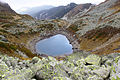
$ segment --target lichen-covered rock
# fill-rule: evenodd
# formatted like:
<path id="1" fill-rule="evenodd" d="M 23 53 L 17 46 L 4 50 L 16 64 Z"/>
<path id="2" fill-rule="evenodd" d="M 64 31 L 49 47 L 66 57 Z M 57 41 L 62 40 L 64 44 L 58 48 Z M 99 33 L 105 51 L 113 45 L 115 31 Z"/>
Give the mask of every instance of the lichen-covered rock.
<path id="1" fill-rule="evenodd" d="M 72 71 L 70 78 L 73 80 L 84 80 L 84 78 L 82 78 L 86 76 L 84 75 L 83 77 L 84 71 L 83 73 L 84 69 L 77 68 L 76 71 L 75 69 L 73 73 Z"/>
<path id="2" fill-rule="evenodd" d="M 104 79 L 95 75 L 94 76 L 92 75 L 90 76 L 89 77 L 87 80 L 104 80 Z"/>
<path id="3" fill-rule="evenodd" d="M 26 79 L 22 76 L 24 75 L 21 75 L 21 71 L 18 69 L 14 69 L 16 70 L 10 70 L 10 71 L 5 73 L 4 75 L 5 75 L 3 79 L 1 80 L 24 80 Z"/>
<path id="4" fill-rule="evenodd" d="M 40 58 L 36 57 L 35 56 L 32 60 L 33 65 L 34 64 L 38 62 L 39 60 L 40 62 Z"/>
<path id="5" fill-rule="evenodd" d="M 93 73 L 98 75 L 100 77 L 104 79 L 105 79 L 109 76 L 110 72 L 110 68 L 100 67 L 102 68 L 97 69 L 92 71 Z"/>
<path id="6" fill-rule="evenodd" d="M 13 68 L 14 69 L 15 69 L 18 63 L 18 59 L 11 57 L 3 56 L 2 61 L 4 61 L 7 65 L 8 66 Z"/>
<path id="7" fill-rule="evenodd" d="M 111 73 L 110 76 L 111 80 L 120 80 L 120 56 L 119 56 L 116 58 L 115 59 L 111 69 Z"/>
<path id="8" fill-rule="evenodd" d="M 4 78 L 1 80 L 30 80 L 33 76 L 34 78 L 34 75 L 31 69 L 26 69 L 18 70 L 20 69 L 16 69 L 14 70 L 9 70 L 11 71 L 7 72 L 4 74 Z"/>
<path id="9" fill-rule="evenodd" d="M 78 66 L 81 66 L 86 64 L 85 59 L 79 59 L 81 60 L 77 60 L 76 63 Z"/>
<path id="10" fill-rule="evenodd" d="M 24 74 L 24 78 L 27 78 L 25 79 L 29 78 L 30 79 L 35 76 L 34 72 L 29 68 L 27 69 L 22 69 L 21 72 L 23 76 Z"/>
<path id="11" fill-rule="evenodd" d="M 76 61 L 82 59 L 88 55 L 90 53 L 84 52 L 85 53 L 81 52 L 77 52 L 79 53 L 74 53 L 68 56 L 66 56 L 65 60 L 66 58 L 66 60 L 71 62 Z"/>
<path id="12" fill-rule="evenodd" d="M 85 56 L 75 56 L 77 57 L 76 59 L 73 53 L 70 58 L 70 56 L 68 56 L 63 60 L 59 61 L 57 60 L 53 57 L 47 56 L 49 57 L 45 57 L 41 59 L 40 59 L 37 57 L 35 57 L 31 60 L 20 60 L 16 58 L 5 56 L 3 58 L 0 54 L 1 59 L 0 57 L 1 64 L 0 62 L 0 68 L 2 69 L 0 75 L 1 73 L 0 78 L 2 80 L 31 80 L 35 78 L 37 80 L 102 80 L 106 79 L 110 80 L 111 79 L 115 80 L 120 79 L 120 74 L 119 76 L 120 70 L 120 59 L 119 55 L 118 57 L 114 59 L 114 56 L 103 56 L 99 57 L 99 56 L 93 54 L 87 55 L 86 59 Z M 12 61 L 13 62 L 17 63 L 15 65 L 11 65 Z M 79 54 L 80 53 L 76 53 L 75 55 Z M 72 57 L 73 55 L 74 57 L 74 58 Z M 109 76 L 110 74 L 110 78 Z"/>
<path id="13" fill-rule="evenodd" d="M 67 77 L 53 77 L 53 79 L 51 80 L 73 80 Z"/>
<path id="14" fill-rule="evenodd" d="M 0 61 L 0 77 L 3 77 L 5 75 L 3 74 L 9 71 L 9 70 L 8 66 L 4 63 L 6 62 Z"/>
<path id="15" fill-rule="evenodd" d="M 93 55 L 89 55 L 89 56 L 85 58 L 86 63 L 94 65 L 100 65 L 101 63 L 101 58 L 97 55 L 91 54 Z"/>
<path id="16" fill-rule="evenodd" d="M 38 63 L 35 64 L 31 66 L 30 67 L 31 70 L 35 73 L 42 68 L 43 65 Z"/>
<path id="17" fill-rule="evenodd" d="M 68 75 L 63 69 L 62 70 L 60 66 L 55 65 L 53 68 L 53 65 L 52 67 L 49 63 L 45 65 L 36 73 L 36 77 L 38 80 L 43 78 L 44 79 L 48 79 L 52 80 L 52 78 L 56 76 L 57 77 L 68 77 Z"/>
<path id="18" fill-rule="evenodd" d="M 111 59 L 109 59 L 103 64 L 108 67 L 111 66 L 112 66 L 113 62 L 113 60 Z"/>

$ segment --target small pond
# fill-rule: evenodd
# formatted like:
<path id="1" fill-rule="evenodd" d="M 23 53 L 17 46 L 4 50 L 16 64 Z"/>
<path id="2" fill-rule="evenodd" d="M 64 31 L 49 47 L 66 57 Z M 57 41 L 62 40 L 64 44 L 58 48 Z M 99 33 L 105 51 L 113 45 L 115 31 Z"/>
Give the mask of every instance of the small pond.
<path id="1" fill-rule="evenodd" d="M 37 53 L 42 54 L 46 54 L 50 56 L 58 56 L 66 54 L 67 55 L 72 53 L 73 52 L 72 47 L 71 43 L 70 45 L 69 43 L 70 43 L 68 39 L 67 40 L 66 36 L 60 34 L 53 36 L 49 38 L 42 40 L 36 43 L 36 47 L 35 45 Z"/>

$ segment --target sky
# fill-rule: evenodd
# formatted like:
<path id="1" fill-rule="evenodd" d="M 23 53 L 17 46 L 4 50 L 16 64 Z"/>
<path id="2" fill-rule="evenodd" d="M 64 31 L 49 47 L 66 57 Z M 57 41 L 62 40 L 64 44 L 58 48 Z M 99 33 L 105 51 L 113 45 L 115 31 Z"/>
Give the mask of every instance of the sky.
<path id="1" fill-rule="evenodd" d="M 3 1 L 9 4 L 13 10 L 16 10 L 14 11 L 24 8 L 37 7 L 37 6 L 50 5 L 55 6 L 66 5 L 72 2 L 79 4 L 85 3 L 89 3 L 98 4 L 106 0 L 0 0 L 1 1 Z"/>

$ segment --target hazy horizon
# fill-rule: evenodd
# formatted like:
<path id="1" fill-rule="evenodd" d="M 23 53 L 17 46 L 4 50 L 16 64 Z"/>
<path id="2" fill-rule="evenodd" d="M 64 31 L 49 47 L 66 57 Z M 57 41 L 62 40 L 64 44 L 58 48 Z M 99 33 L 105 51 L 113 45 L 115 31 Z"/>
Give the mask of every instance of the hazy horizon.
<path id="1" fill-rule="evenodd" d="M 66 5 L 73 2 L 73 3 L 80 4 L 87 3 L 98 4 L 106 0 L 94 0 L 96 1 L 90 0 L 35 0 L 37 1 L 33 0 L 0 0 L 0 1 L 8 3 L 12 9 L 16 11 L 20 9 L 23 9 L 23 11 L 27 8 L 35 7 L 47 5 L 55 6 Z"/>

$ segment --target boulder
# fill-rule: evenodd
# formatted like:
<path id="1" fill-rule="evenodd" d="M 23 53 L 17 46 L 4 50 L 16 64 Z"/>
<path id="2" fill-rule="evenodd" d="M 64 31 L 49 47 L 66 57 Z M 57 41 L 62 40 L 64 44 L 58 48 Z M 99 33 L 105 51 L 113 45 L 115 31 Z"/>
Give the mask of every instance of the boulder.
<path id="1" fill-rule="evenodd" d="M 18 70 L 20 69 L 10 70 L 10 71 L 5 73 L 4 76 L 5 77 L 1 80 L 30 80 L 33 76 L 34 78 L 34 75 L 31 69 L 29 68 L 30 69 L 26 69 Z"/>
<path id="2" fill-rule="evenodd" d="M 110 79 L 113 80 L 120 80 L 120 56 L 119 56 L 115 58 L 111 69 Z"/>
<path id="3" fill-rule="evenodd" d="M 101 57 L 100 57 L 97 55 L 92 54 L 90 55 L 89 56 L 85 58 L 86 63 L 93 65 L 100 65 L 101 63 Z"/>
<path id="4" fill-rule="evenodd" d="M 40 58 L 36 57 L 35 56 L 32 60 L 33 65 L 34 64 L 38 62 L 39 60 L 40 62 Z"/>
<path id="5" fill-rule="evenodd" d="M 110 73 L 110 68 L 100 67 L 100 68 L 92 71 L 93 73 L 104 79 L 108 78 L 108 77 Z"/>
<path id="6" fill-rule="evenodd" d="M 104 80 L 104 79 L 95 75 L 94 76 L 92 75 L 90 76 L 89 77 L 87 80 Z"/>
<path id="7" fill-rule="evenodd" d="M 8 72 L 9 70 L 8 66 L 4 63 L 6 62 L 0 61 L 0 77 L 4 77 L 4 73 Z"/>
<path id="8" fill-rule="evenodd" d="M 67 77 L 53 77 L 53 79 L 51 80 L 73 80 Z"/>

